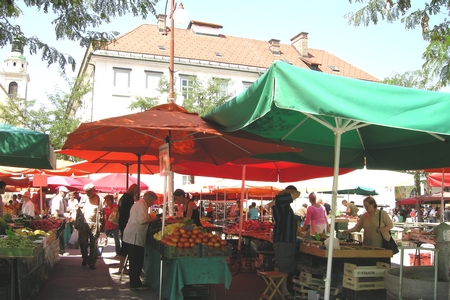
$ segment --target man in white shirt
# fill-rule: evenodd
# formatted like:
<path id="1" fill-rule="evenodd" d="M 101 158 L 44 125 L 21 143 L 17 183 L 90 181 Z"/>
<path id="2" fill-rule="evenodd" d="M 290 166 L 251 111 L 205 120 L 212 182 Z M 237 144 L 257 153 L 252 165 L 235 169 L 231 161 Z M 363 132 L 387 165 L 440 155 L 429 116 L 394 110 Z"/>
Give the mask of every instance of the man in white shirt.
<path id="1" fill-rule="evenodd" d="M 51 201 L 51 214 L 56 217 L 64 217 L 64 214 L 66 210 L 65 198 L 67 193 L 69 192 L 67 188 L 65 186 L 61 186 L 58 190 L 59 190 L 59 194 L 54 197 Z"/>

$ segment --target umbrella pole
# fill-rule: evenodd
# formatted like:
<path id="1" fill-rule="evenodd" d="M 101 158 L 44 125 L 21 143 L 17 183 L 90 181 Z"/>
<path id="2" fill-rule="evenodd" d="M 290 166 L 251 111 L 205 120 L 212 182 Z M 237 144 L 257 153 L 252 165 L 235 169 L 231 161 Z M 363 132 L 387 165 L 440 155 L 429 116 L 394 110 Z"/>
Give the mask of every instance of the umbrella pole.
<path id="1" fill-rule="evenodd" d="M 334 170 L 333 180 L 332 199 L 332 209 L 330 229 L 330 238 L 328 250 L 327 265 L 327 269 L 325 281 L 325 289 L 324 300 L 329 300 L 331 287 L 331 277 L 332 269 L 334 240 L 335 224 L 335 218 L 337 203 L 337 193 L 338 181 L 339 169 L 340 155 L 341 137 L 342 133 L 336 130 L 335 135 L 335 147 Z"/>
<path id="2" fill-rule="evenodd" d="M 162 232 L 162 238 L 164 238 L 165 231 L 164 233 L 166 214 L 167 194 L 167 175 L 164 175 L 164 186 L 163 205 L 162 228 L 161 230 Z M 162 300 L 162 292 L 163 272 L 163 261 L 161 253 L 160 256 L 160 272 L 159 276 L 160 280 L 159 285 L 159 300 Z"/>
<path id="3" fill-rule="evenodd" d="M 245 183 L 246 165 L 243 165 L 242 170 L 242 178 L 241 193 L 239 213 L 239 224 L 238 245 L 238 260 L 237 265 L 238 263 L 238 268 L 237 272 L 232 276 L 234 276 L 240 273 L 242 265 L 241 258 L 242 257 L 241 252 L 242 229 L 243 223 L 243 203 L 245 188 Z"/>
<path id="4" fill-rule="evenodd" d="M 140 169 L 141 165 L 141 154 L 137 154 L 138 161 L 137 162 L 137 171 L 138 175 L 137 173 L 138 179 L 137 177 L 138 181 L 137 183 L 138 191 L 138 195 L 140 195 L 140 177 L 141 173 Z M 127 179 L 128 181 L 128 178 Z"/>
<path id="5" fill-rule="evenodd" d="M 444 222 L 444 167 L 442 170 L 442 181 L 441 198 L 441 211 L 440 215 L 441 219 L 441 222 Z"/>
<path id="6" fill-rule="evenodd" d="M 40 211 L 41 217 L 44 216 L 43 203 L 42 190 L 42 186 L 40 186 Z"/>
<path id="7" fill-rule="evenodd" d="M 126 191 L 128 190 L 129 186 L 129 165 L 127 162 L 126 167 L 126 175 L 127 173 L 126 182 Z M 138 179 L 139 181 L 139 178 Z"/>

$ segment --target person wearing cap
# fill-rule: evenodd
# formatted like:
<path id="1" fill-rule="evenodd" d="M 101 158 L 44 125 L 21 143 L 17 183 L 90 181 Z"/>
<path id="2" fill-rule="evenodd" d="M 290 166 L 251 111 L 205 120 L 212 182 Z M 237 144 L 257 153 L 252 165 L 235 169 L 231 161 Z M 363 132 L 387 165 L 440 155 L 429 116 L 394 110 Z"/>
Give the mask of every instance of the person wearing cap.
<path id="1" fill-rule="evenodd" d="M 66 195 L 69 191 L 68 190 L 65 186 L 61 186 L 58 190 L 59 192 L 51 201 L 51 214 L 55 217 L 64 217 L 64 213 L 66 212 L 66 206 L 65 199 Z"/>
<path id="2" fill-rule="evenodd" d="M 281 291 L 286 298 L 292 296 L 288 286 L 292 289 L 291 285 L 295 270 L 295 261 L 296 245 L 297 227 L 295 215 L 291 207 L 291 203 L 300 196 L 300 193 L 295 186 L 289 185 L 283 190 L 279 192 L 274 201 L 269 204 L 272 208 L 274 222 L 273 235 L 273 245 L 275 257 L 279 271 L 288 274 L 288 278 L 281 283 Z"/>
<path id="3" fill-rule="evenodd" d="M 34 204 L 32 203 L 31 198 L 31 193 L 28 191 L 27 191 L 23 193 L 22 198 L 23 203 L 22 208 L 22 214 L 30 216 L 34 218 L 35 216 Z"/>
<path id="4" fill-rule="evenodd" d="M 95 265 L 98 257 L 98 238 L 101 232 L 104 232 L 104 224 L 105 224 L 103 208 L 104 204 L 103 198 L 96 193 L 95 186 L 91 183 L 84 185 L 83 189 L 86 193 L 81 199 L 78 205 L 75 227 L 78 230 L 80 251 L 82 256 L 82 267 L 88 265 L 91 270 L 97 269 Z"/>

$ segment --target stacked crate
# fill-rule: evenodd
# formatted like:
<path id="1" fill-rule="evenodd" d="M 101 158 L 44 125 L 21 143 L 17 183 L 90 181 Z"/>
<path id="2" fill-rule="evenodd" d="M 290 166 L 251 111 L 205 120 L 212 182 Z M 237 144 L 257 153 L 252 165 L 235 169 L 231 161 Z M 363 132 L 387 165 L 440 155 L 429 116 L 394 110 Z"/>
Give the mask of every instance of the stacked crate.
<path id="1" fill-rule="evenodd" d="M 384 276 L 385 271 L 391 267 L 388 263 L 378 262 L 375 266 L 359 266 L 349 263 L 344 263 L 344 267 L 343 286 L 345 294 L 352 297 L 354 299 L 376 299 L 370 297 L 385 293 Z"/>
<path id="2" fill-rule="evenodd" d="M 308 299 L 308 291 L 319 291 L 319 289 L 325 286 L 325 283 L 322 276 L 318 276 L 307 272 L 301 271 L 299 276 L 294 276 L 293 280 L 293 288 L 296 296 L 298 296 L 302 299 Z"/>

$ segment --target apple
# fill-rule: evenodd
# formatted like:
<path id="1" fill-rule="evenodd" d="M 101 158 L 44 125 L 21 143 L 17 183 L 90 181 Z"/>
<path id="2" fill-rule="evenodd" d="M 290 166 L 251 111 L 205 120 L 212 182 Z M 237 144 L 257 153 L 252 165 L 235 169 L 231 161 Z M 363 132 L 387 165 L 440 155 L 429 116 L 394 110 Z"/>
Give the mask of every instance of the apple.
<path id="1" fill-rule="evenodd" d="M 203 239 L 204 238 L 204 234 L 201 232 L 199 232 L 198 235 L 198 237 Z"/>
<path id="2" fill-rule="evenodd" d="M 197 237 L 194 241 L 196 244 L 201 244 L 203 240 L 201 238 Z"/>
<path id="3" fill-rule="evenodd" d="M 186 229 L 184 228 L 180 228 L 180 230 L 179 230 L 181 234 L 186 233 Z"/>
<path id="4" fill-rule="evenodd" d="M 192 231 L 193 234 L 199 234 L 199 230 L 196 228 L 195 227 Z"/>
<path id="5" fill-rule="evenodd" d="M 190 243 L 189 247 L 192 248 L 195 246 L 195 242 L 191 242 L 193 243 Z"/>
<path id="6" fill-rule="evenodd" d="M 190 243 L 187 241 L 185 242 L 184 243 L 184 248 L 189 248 L 190 247 Z"/>
<path id="7" fill-rule="evenodd" d="M 184 243 L 180 241 L 177 243 L 177 247 L 179 248 L 183 248 L 184 247 Z"/>
<path id="8" fill-rule="evenodd" d="M 177 243 L 179 241 L 179 237 L 177 236 L 173 236 L 171 239 L 171 241 Z"/>
<path id="9" fill-rule="evenodd" d="M 208 241 L 210 242 L 207 242 L 208 247 L 214 247 L 214 243 L 212 241 Z"/>
<path id="10" fill-rule="evenodd" d="M 224 240 L 221 240 L 220 243 L 222 246 L 226 246 L 227 244 L 228 243 Z"/>
<path id="11" fill-rule="evenodd" d="M 212 238 L 214 235 L 210 232 L 206 234 L 208 235 L 207 236 L 210 238 Z"/>
<path id="12" fill-rule="evenodd" d="M 221 245 L 220 242 L 216 242 L 213 244 L 214 248 L 218 248 L 222 246 Z"/>

